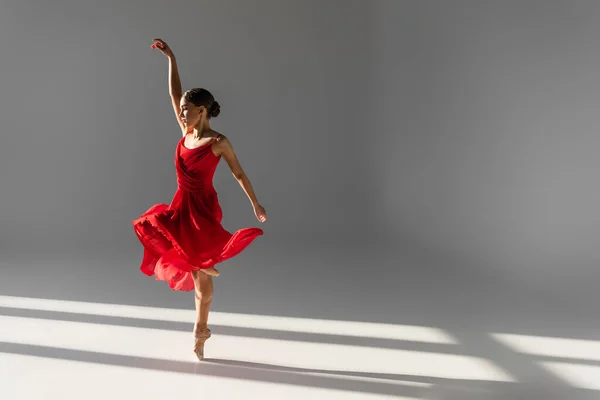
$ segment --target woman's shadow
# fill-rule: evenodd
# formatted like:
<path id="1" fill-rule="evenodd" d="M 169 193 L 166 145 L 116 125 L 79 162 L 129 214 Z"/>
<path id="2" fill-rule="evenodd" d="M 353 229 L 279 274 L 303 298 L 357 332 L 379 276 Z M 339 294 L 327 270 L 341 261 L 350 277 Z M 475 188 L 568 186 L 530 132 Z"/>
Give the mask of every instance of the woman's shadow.
<path id="1" fill-rule="evenodd" d="M 427 393 L 426 386 L 410 383 L 408 378 L 403 385 L 401 376 L 389 374 L 369 373 L 350 371 L 341 371 L 301 368 L 270 364 L 207 357 L 198 365 L 197 372 L 202 375 L 202 369 L 211 365 L 217 365 L 229 367 L 233 367 L 236 372 L 236 378 L 257 381 L 264 381 L 276 383 L 318 388 L 324 388 L 344 391 L 381 394 L 420 399 Z"/>
<path id="2" fill-rule="evenodd" d="M 514 382 L 456 379 L 414 375 L 315 369 L 215 358 L 205 358 L 203 363 L 223 365 L 245 369 L 249 375 L 240 379 L 271 380 L 275 382 L 356 392 L 375 393 L 418 399 L 460 400 L 490 400 L 514 398 L 525 398 L 529 400 L 562 400 L 582 395 L 582 391 L 572 388 L 560 393 L 554 388 L 546 388 L 539 386 Z M 270 374 L 273 379 L 268 379 L 262 374 Z"/>

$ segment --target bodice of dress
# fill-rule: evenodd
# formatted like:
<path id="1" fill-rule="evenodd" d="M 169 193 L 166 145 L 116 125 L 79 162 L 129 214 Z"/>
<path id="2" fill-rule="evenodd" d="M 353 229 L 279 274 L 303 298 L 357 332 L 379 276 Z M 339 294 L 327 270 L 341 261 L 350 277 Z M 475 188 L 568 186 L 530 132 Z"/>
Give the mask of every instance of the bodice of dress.
<path id="1" fill-rule="evenodd" d="M 193 149 L 189 149 L 184 146 L 184 139 L 182 138 L 177 147 L 175 158 L 175 162 L 178 186 L 180 190 L 197 193 L 214 193 L 213 178 L 220 158 L 213 153 L 212 148 L 214 140 L 202 146 Z"/>

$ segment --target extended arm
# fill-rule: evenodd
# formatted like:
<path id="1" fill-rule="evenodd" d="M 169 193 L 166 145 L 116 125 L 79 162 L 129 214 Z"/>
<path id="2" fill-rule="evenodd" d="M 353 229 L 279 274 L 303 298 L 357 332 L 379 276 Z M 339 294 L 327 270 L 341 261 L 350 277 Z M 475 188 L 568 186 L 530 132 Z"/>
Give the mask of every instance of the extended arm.
<path id="1" fill-rule="evenodd" d="M 253 207 L 256 215 L 260 222 L 265 222 L 267 218 L 265 210 L 258 201 L 252 185 L 244 170 L 242 168 L 238 160 L 232 145 L 225 135 L 221 135 L 217 147 L 218 152 L 226 161 L 234 177 L 241 187 L 247 196 Z"/>

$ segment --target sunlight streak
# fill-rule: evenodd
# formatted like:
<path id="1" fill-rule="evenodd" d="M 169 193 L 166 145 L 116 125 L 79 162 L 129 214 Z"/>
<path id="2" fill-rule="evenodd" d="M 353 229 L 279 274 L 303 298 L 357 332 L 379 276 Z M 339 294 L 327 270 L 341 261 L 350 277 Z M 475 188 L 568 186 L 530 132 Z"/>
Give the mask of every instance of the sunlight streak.
<path id="1" fill-rule="evenodd" d="M 468 356 L 419 352 L 419 351 L 372 348 L 361 346 L 316 343 L 225 335 L 214 332 L 213 337 L 207 342 L 206 357 L 241 361 L 250 363 L 298 368 L 314 372 L 340 371 L 363 373 L 367 370 L 372 374 L 392 374 L 398 376 L 414 376 L 511 382 L 515 380 L 488 360 Z M 43 346 L 90 352 L 186 362 L 195 360 L 192 350 L 192 333 L 135 327 L 105 325 L 101 324 L 6 316 L 0 316 L 0 342 Z"/>
<path id="2" fill-rule="evenodd" d="M 6 399 L 76 399 L 84 398 L 88 400 L 125 399 L 163 399 L 167 398 L 214 399 L 225 399 L 258 398 L 262 400 L 299 399 L 356 400 L 417 400 L 423 397 L 401 397 L 389 395 L 318 387 L 311 387 L 306 384 L 301 385 L 285 384 L 250 379 L 240 380 L 235 378 L 223 377 L 201 371 L 186 373 L 175 373 L 167 371 L 56 359 L 51 359 L 26 355 L 2 354 L 0 365 L 0 375 L 3 381 L 2 394 Z M 411 391 L 419 393 L 417 389 Z"/>
<path id="3" fill-rule="evenodd" d="M 600 366 L 582 365 L 568 363 L 552 362 L 540 362 L 539 364 L 551 372 L 563 379 L 572 386 L 583 389 L 596 390 L 600 390 Z"/>
<path id="4" fill-rule="evenodd" d="M 572 359 L 600 361 L 600 341 L 535 336 L 511 334 L 502 334 L 496 333 L 490 335 L 506 346 L 520 353 L 525 354 L 541 356 L 567 358 Z"/>
<path id="5" fill-rule="evenodd" d="M 457 340 L 442 330 L 428 327 L 365 322 L 343 321 L 244 314 L 210 311 L 210 323 L 216 325 L 236 327 L 308 333 L 409 341 L 443 344 L 458 344 Z M 86 314 L 104 316 L 192 323 L 195 317 L 195 311 L 189 310 L 97 303 L 5 296 L 0 296 L 0 307 L 42 311 Z"/>

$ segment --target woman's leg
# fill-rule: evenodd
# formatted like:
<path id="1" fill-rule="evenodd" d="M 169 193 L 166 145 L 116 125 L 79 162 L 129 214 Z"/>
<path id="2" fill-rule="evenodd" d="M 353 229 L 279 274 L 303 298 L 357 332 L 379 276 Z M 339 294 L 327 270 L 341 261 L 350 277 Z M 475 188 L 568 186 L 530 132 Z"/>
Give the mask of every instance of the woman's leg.
<path id="1" fill-rule="evenodd" d="M 193 280 L 194 278 L 195 289 L 196 319 L 194 329 L 195 344 L 194 351 L 199 359 L 201 361 L 204 357 L 204 344 L 211 334 L 210 329 L 208 329 L 208 317 L 213 295 L 213 283 L 212 276 L 206 274 L 200 271 L 192 272 Z"/>
<path id="2" fill-rule="evenodd" d="M 216 269 L 214 267 L 210 267 L 212 268 L 202 269 L 199 271 L 202 272 L 207 275 L 215 276 L 219 276 L 220 274 L 220 272 Z"/>

